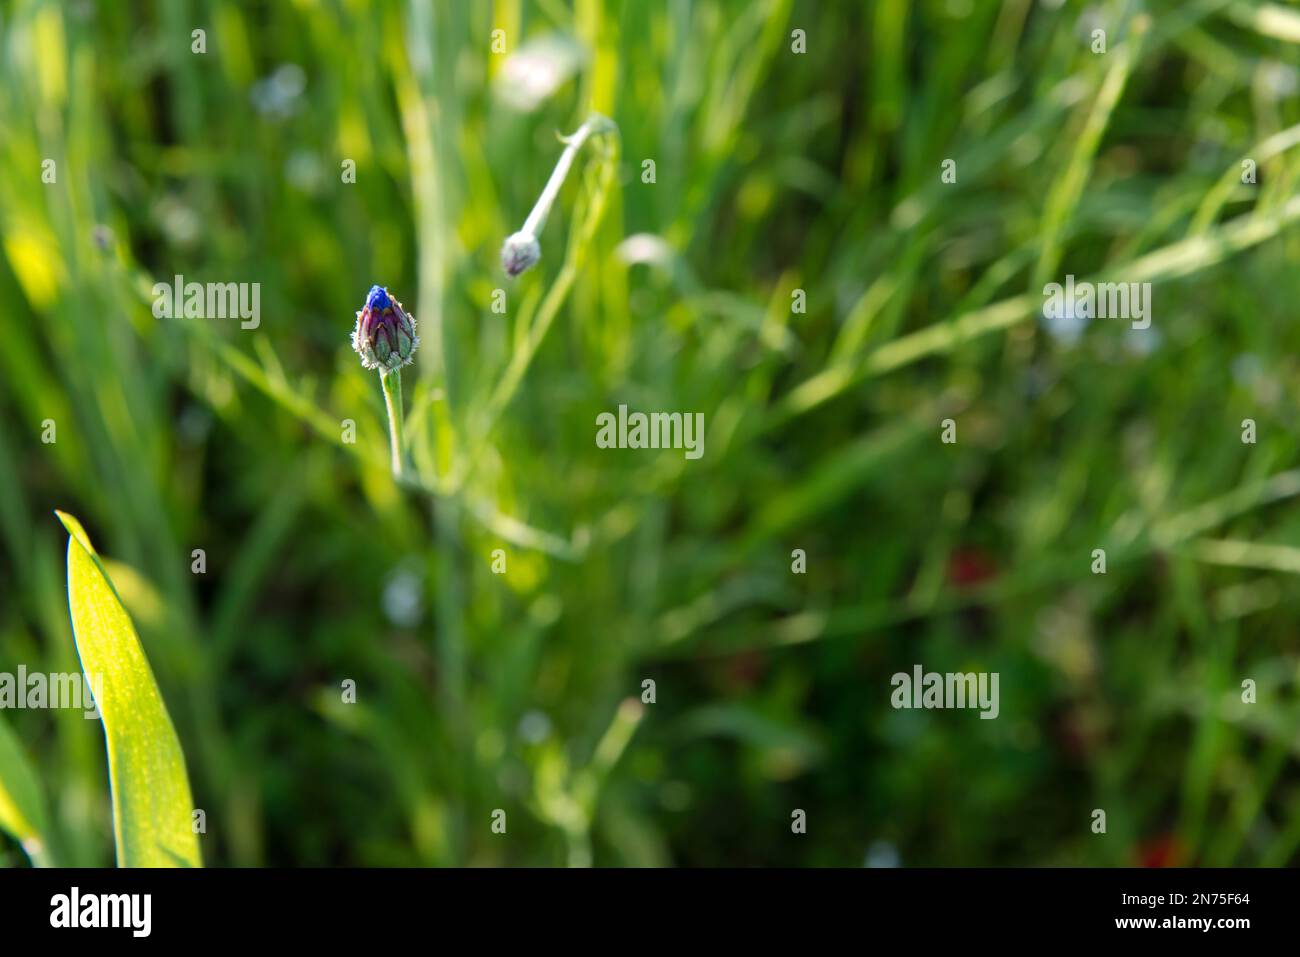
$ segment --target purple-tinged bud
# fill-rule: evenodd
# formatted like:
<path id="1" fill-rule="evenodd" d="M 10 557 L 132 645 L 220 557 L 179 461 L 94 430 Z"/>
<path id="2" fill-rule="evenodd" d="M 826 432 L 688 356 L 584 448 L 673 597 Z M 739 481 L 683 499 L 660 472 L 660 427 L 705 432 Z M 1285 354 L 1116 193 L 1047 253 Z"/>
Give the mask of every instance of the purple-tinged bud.
<path id="1" fill-rule="evenodd" d="M 353 349 L 360 355 L 364 368 L 392 371 L 412 362 L 414 353 L 419 344 L 414 317 L 409 315 L 398 301 L 388 293 L 386 288 L 377 285 L 371 287 L 362 310 L 357 312 L 357 323 L 352 336 Z"/>
<path id="2" fill-rule="evenodd" d="M 537 239 L 532 234 L 520 231 L 506 238 L 501 254 L 502 266 L 507 275 L 513 278 L 521 274 L 538 262 L 540 258 L 540 247 Z"/>
<path id="3" fill-rule="evenodd" d="M 593 113 L 573 135 L 559 137 L 565 147 L 542 192 L 519 231 L 507 238 L 502 248 L 501 260 L 504 271 L 511 277 L 517 276 L 530 268 L 540 260 L 540 249 L 537 238 L 544 226 L 547 218 L 578 152 L 586 141 L 595 135 L 608 134 L 617 135 L 617 126 L 606 117 Z"/>

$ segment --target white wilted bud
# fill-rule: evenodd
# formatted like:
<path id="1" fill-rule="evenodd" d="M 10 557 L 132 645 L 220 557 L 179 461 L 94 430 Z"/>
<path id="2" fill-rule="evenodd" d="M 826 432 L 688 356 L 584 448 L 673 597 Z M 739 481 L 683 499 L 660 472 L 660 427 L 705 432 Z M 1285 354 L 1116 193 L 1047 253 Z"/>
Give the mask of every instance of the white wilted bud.
<path id="1" fill-rule="evenodd" d="M 506 239 L 501 252 L 502 267 L 509 277 L 516 277 L 538 262 L 541 254 L 539 244 L 535 236 L 521 231 L 513 234 Z"/>
<path id="2" fill-rule="evenodd" d="M 507 275 L 514 277 L 527 270 L 540 259 L 540 248 L 537 240 L 552 206 L 579 150 L 591 136 L 606 133 L 614 133 L 618 130 L 612 120 L 594 112 L 573 135 L 560 138 L 566 145 L 546 185 L 521 229 L 506 239 L 502 249 L 502 264 Z"/>

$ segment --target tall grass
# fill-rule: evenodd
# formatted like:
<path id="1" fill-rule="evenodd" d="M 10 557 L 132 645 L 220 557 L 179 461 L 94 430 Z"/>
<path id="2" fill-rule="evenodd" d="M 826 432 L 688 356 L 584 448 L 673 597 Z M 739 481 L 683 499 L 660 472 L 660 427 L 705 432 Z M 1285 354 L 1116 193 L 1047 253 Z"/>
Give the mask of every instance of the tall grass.
<path id="1" fill-rule="evenodd" d="M 1294 864 L 1300 843 L 1296 766 L 1297 362 L 1296 34 L 1290 8 L 1235 0 L 1120 2 L 566 2 L 98 5 L 15 0 L 0 6 L 0 670 L 76 671 L 55 505 L 81 516 L 136 624 L 184 747 L 208 864 L 860 864 L 871 848 L 892 848 L 904 864 L 1133 863 L 1170 847 L 1180 860 L 1209 864 Z M 100 732 L 79 712 L 0 713 L 41 778 L 58 860 L 103 865 L 114 855 Z M 421 349 L 404 379 L 413 481 L 393 482 L 382 397 L 347 345 L 355 309 L 372 283 L 387 285 L 420 319 Z M 1073 342 L 1041 321 L 1042 284 L 1064 276 L 1155 284 L 1151 335 L 1099 321 Z M 581 155 L 547 222 L 539 265 L 508 283 L 497 257 L 546 182 L 565 132 L 595 110 L 618 124 L 622 153 Z M 888 676 L 912 667 L 1001 672 L 1001 718 L 891 710 Z M 706 413 L 705 456 L 596 449 L 595 416 L 618 406 Z M 179 273 L 198 281 L 261 282 L 262 325 L 152 318 L 149 288 Z M 541 49 L 564 78 L 529 110 L 509 104 L 510 61 L 551 33 L 566 43 Z M 957 445 L 939 443 L 941 419 L 958 422 Z M 791 809 L 808 811 L 808 834 L 790 833 Z M 1089 573 L 1092 549 L 1107 549 L 1107 574 Z M 1092 809 L 1107 809 L 1108 834 L 1090 832 Z M 191 549 L 206 549 L 208 573 L 191 574 Z M 1242 159 L 1258 163 L 1258 183 L 1240 182 Z M 1242 419 L 1257 421 L 1258 443 L 1241 443 Z M 207 30 L 207 54 L 191 53 L 193 29 Z M 791 574 L 792 550 L 807 552 L 807 574 Z"/>

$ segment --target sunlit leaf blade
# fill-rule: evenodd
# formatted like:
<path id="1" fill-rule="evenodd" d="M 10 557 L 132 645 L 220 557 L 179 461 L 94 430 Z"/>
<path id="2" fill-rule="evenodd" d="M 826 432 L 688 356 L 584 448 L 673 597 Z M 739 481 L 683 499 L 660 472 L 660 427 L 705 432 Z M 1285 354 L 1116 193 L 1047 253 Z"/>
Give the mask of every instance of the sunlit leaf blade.
<path id="1" fill-rule="evenodd" d="M 198 842 L 191 826 L 193 804 L 180 743 L 130 619 L 78 520 L 60 511 L 58 516 L 70 534 L 68 553 L 68 588 L 71 617 L 83 671 L 90 677 L 105 731 L 114 814 L 114 828 L 118 865 L 124 867 L 202 866 Z"/>
<path id="2" fill-rule="evenodd" d="M 4 721 L 0 719 L 0 831 L 4 831 L 20 842 L 34 864 L 44 863 L 44 854 L 46 825 L 43 802 L 39 781 L 17 739 Z"/>

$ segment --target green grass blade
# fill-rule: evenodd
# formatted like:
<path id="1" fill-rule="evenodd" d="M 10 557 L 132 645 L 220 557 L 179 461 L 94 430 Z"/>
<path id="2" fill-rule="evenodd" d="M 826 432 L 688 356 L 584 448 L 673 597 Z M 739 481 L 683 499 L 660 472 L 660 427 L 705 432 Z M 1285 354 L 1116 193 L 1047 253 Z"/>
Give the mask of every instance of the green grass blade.
<path id="1" fill-rule="evenodd" d="M 9 834 L 22 845 L 34 865 L 40 866 L 45 863 L 46 825 L 43 800 L 38 779 L 16 737 L 4 721 L 0 721 L 0 830 Z"/>
<path id="2" fill-rule="evenodd" d="M 193 803 L 179 740 L 131 621 L 81 524 L 69 514 L 56 512 L 70 535 L 67 564 L 70 613 L 83 671 L 91 677 L 105 732 L 114 815 L 114 831 L 119 867 L 202 866 L 198 840 L 191 827 Z"/>

